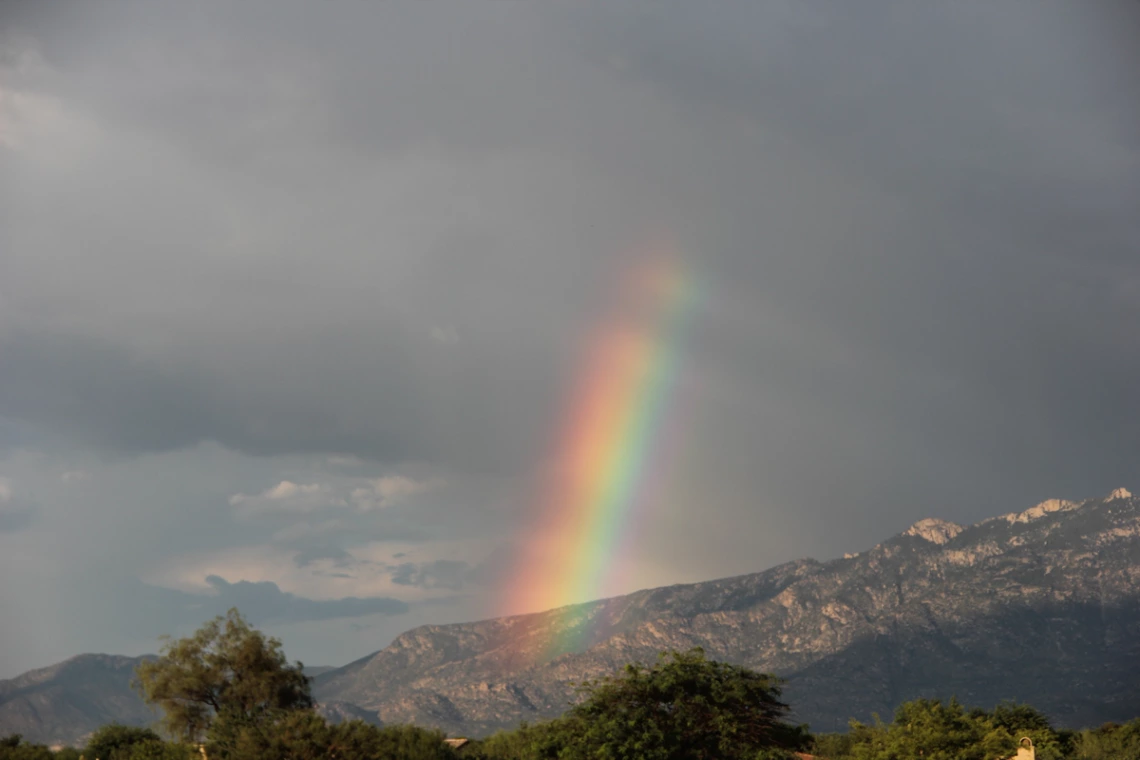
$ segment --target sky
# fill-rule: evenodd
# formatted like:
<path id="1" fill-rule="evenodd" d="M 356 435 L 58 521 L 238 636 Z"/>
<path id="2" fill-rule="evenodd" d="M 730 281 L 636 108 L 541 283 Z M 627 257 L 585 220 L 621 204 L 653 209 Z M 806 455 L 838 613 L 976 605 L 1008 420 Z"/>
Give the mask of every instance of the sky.
<path id="1" fill-rule="evenodd" d="M 1013 0 L 1000 3 L 820 2 L 364 2 L 107 0 L 103 2 L 3 2 L 0 14 L 0 679 L 83 652 L 142 654 L 235 605 L 308 665 L 340 665 L 374 652 L 414 625 L 481 619 L 503 611 L 502 591 L 543 505 L 536 481 L 557 455 L 560 420 L 614 296 L 614 282 L 635 253 L 666 238 L 699 290 L 662 418 L 676 436 L 669 462 L 644 476 L 652 498 L 631 523 L 608 594 L 758 571 L 798 557 L 826 559 L 867 548 L 926 516 L 970 523 L 1054 497 L 1085 498 L 1140 484 L 1140 97 L 1140 12 L 1134 3 Z"/>

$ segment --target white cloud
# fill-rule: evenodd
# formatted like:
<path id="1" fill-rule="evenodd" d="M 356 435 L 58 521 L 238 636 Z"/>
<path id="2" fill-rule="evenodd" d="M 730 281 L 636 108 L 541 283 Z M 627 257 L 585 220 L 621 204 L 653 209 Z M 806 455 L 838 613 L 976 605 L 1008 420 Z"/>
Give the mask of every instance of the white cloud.
<path id="1" fill-rule="evenodd" d="M 76 470 L 74 471 L 68 471 L 63 473 L 60 477 L 61 481 L 65 482 L 71 482 L 85 480 L 90 477 L 90 473 L 82 470 Z"/>
<path id="2" fill-rule="evenodd" d="M 340 483 L 298 483 L 285 479 L 256 495 L 237 493 L 230 497 L 229 503 L 244 516 L 278 514 L 308 514 L 330 509 L 351 507 L 362 513 L 388 507 L 416 494 L 443 485 L 440 479 L 419 480 L 403 475 L 390 475 L 362 481 L 358 478 L 346 479 Z"/>
<path id="3" fill-rule="evenodd" d="M 358 511 L 365 512 L 387 507 L 412 495 L 442 485 L 440 480 L 417 480 L 401 475 L 392 475 L 371 480 L 364 486 L 353 489 L 349 498 Z"/>
<path id="4" fill-rule="evenodd" d="M 12 497 L 12 488 L 10 479 L 6 477 L 0 476 L 0 503 L 5 503 L 10 501 Z"/>
<path id="5" fill-rule="evenodd" d="M 345 502 L 330 485 L 317 483 L 299 484 L 287 480 L 283 480 L 274 486 L 256 495 L 240 493 L 230 496 L 229 503 L 245 515 L 273 513 L 305 514 L 332 507 L 345 506 Z"/>

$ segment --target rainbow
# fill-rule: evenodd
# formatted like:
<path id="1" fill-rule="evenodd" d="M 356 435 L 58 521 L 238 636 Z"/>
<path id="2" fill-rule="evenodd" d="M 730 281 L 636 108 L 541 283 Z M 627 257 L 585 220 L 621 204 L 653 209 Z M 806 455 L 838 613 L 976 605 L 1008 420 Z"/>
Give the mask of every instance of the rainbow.
<path id="1" fill-rule="evenodd" d="M 544 475 L 535 511 L 537 519 L 524 543 L 523 555 L 503 600 L 514 613 L 550 610 L 607 596 L 636 526 L 634 518 L 657 477 L 653 470 L 660 460 L 671 391 L 677 380 L 684 335 L 698 290 L 673 251 L 661 245 L 638 259 L 618 284 L 616 304 L 586 342 L 581 372 L 576 380 L 555 438 L 553 465 Z M 575 643 L 563 641 L 558 648 L 564 651 Z"/>

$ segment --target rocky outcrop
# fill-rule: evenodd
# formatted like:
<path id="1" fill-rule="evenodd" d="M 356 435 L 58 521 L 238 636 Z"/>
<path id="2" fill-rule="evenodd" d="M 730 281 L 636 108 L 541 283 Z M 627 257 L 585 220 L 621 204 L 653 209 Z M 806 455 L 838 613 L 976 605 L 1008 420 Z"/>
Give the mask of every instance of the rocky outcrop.
<path id="1" fill-rule="evenodd" d="M 942 545 L 953 539 L 965 529 L 963 526 L 953 523 L 933 518 L 928 518 L 917 522 L 904 532 L 904 536 L 917 536 L 932 543 Z"/>

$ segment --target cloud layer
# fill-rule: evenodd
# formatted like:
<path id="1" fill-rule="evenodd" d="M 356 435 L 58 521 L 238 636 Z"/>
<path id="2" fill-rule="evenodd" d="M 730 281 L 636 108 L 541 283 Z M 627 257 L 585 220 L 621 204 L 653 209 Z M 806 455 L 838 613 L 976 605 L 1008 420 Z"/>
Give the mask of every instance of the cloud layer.
<path id="1" fill-rule="evenodd" d="M 87 649 L 150 651 L 156 633 L 185 631 L 221 604 L 240 600 L 307 662 L 337 665 L 378 648 L 406 626 L 484 615 L 497 608 L 497 584 L 545 497 L 535 483 L 557 447 L 556 432 L 625 259 L 659 234 L 673 238 L 704 294 L 677 377 L 675 464 L 652 472 L 652 502 L 632 520 L 612 591 L 753 571 L 799 556 L 855 551 L 927 515 L 968 522 L 1056 496 L 1077 498 L 1131 483 L 1137 461 L 1140 357 L 1140 235 L 1133 199 L 1140 197 L 1135 4 L 1029 1 L 998 7 L 898 2 L 698 5 L 669 2 L 477 5 L 113 0 L 97 3 L 6 3 L 0 16 L 0 544 L 0 597 L 1 677 Z"/>

